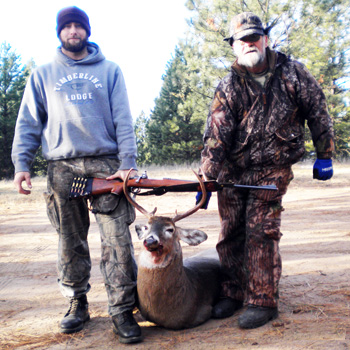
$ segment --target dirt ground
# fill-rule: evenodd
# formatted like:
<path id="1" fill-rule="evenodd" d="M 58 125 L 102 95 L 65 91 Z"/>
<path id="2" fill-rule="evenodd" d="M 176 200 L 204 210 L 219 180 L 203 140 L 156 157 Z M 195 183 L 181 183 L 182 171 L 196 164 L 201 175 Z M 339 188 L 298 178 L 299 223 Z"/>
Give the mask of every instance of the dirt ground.
<path id="1" fill-rule="evenodd" d="M 79 349 L 227 349 L 350 349 L 350 165 L 335 165 L 335 175 L 331 181 L 323 182 L 312 180 L 312 165 L 301 164 L 294 167 L 295 177 L 284 199 L 284 209 L 282 223 L 283 236 L 280 244 L 283 263 L 283 273 L 280 283 L 279 318 L 258 329 L 250 330 L 239 329 L 237 319 L 241 311 L 229 318 L 221 320 L 211 320 L 196 328 L 179 331 L 170 331 L 144 321 L 138 312 L 135 317 L 143 329 L 144 343 L 129 345 L 121 345 L 112 331 L 111 321 L 107 313 L 106 294 L 99 269 L 100 251 L 100 240 L 96 224 L 93 218 L 89 239 L 93 264 L 91 282 L 92 288 L 88 296 L 90 305 L 91 319 L 84 330 L 74 335 L 60 335 L 58 326 L 67 309 L 67 302 L 60 294 L 56 281 L 56 261 L 57 235 L 50 225 L 46 216 L 45 206 L 41 194 L 46 183 L 41 179 L 34 181 L 32 196 L 19 196 L 14 192 L 11 182 L 0 182 L 0 349 L 40 349 L 44 350 Z M 184 256 L 215 246 L 218 237 L 219 227 L 216 198 L 214 193 L 207 211 L 202 210 L 180 222 L 178 226 L 203 229 L 210 238 L 198 247 L 183 246 Z M 150 210 L 157 206 L 159 215 L 173 215 L 176 209 L 181 213 L 194 205 L 194 193 L 183 193 L 175 195 L 171 194 L 139 200 L 140 204 Z M 175 169 L 164 174 L 149 172 L 149 178 L 167 177 L 193 179 L 192 172 L 180 173 Z M 141 246 L 132 224 L 132 232 L 137 256 Z M 136 224 L 144 221 L 142 215 L 137 213 Z"/>

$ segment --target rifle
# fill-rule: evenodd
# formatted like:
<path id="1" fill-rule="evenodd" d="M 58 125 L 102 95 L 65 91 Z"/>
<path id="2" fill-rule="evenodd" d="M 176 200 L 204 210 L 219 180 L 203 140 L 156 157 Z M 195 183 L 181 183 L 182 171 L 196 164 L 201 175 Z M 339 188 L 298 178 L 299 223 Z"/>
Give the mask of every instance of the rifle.
<path id="1" fill-rule="evenodd" d="M 172 178 L 154 179 L 149 179 L 145 172 L 141 177 L 131 178 L 128 181 L 127 186 L 131 188 L 131 192 L 138 195 L 162 195 L 168 192 L 196 192 L 201 191 L 199 182 L 195 181 L 171 179 Z M 111 193 L 119 195 L 123 192 L 123 182 L 120 180 L 108 180 L 100 178 L 86 177 L 77 177 L 73 179 L 69 196 L 70 199 L 85 197 L 107 193 Z M 213 192 L 222 190 L 223 188 L 232 187 L 247 189 L 270 190 L 276 191 L 277 187 L 274 185 L 264 185 L 260 186 L 246 185 L 231 183 L 219 183 L 213 179 L 208 181 L 204 181 L 205 187 L 208 192 Z M 145 192 L 141 192 L 141 189 L 152 189 Z"/>

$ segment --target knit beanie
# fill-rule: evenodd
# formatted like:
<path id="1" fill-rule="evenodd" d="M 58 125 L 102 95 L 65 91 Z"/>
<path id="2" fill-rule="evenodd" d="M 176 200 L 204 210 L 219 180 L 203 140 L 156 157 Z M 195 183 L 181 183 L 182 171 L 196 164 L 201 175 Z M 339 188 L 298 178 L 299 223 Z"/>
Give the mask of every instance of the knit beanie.
<path id="1" fill-rule="evenodd" d="M 63 28 L 67 23 L 76 22 L 81 24 L 86 31 L 88 38 L 91 34 L 91 29 L 88 16 L 87 15 L 84 11 L 78 8 L 79 7 L 71 6 L 73 7 L 68 7 L 61 9 L 57 15 L 57 36 L 59 37 L 60 33 Z"/>

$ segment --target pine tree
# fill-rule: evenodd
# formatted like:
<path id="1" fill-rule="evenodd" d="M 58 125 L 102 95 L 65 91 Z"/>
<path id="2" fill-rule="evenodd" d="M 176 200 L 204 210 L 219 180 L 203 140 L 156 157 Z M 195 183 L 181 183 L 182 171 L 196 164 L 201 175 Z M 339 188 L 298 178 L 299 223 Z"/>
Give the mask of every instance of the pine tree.
<path id="1" fill-rule="evenodd" d="M 180 47 L 177 47 L 173 58 L 168 63 L 165 75 L 163 77 L 163 85 L 159 96 L 155 101 L 155 107 L 148 120 L 145 127 L 146 135 L 144 148 L 141 148 L 141 160 L 148 164 L 167 164 L 190 163 L 199 159 L 200 152 L 202 141 L 203 127 L 204 123 L 203 118 L 197 118 L 195 113 L 196 101 L 192 99 L 189 81 L 194 73 L 188 64 L 183 51 Z"/>
<path id="2" fill-rule="evenodd" d="M 148 120 L 144 112 L 142 110 L 142 112 L 136 120 L 135 127 L 134 125 L 134 130 L 136 138 L 136 142 L 138 151 L 138 163 L 141 164 L 147 164 L 151 163 L 149 160 L 149 154 L 147 151 L 147 137 L 146 130 L 147 120 Z"/>
<path id="3" fill-rule="evenodd" d="M 9 44 L 3 43 L 0 47 L 0 165 L 0 179 L 12 177 L 14 169 L 11 159 L 11 151 L 14 131 L 17 115 L 25 86 L 26 80 L 30 73 L 30 66 L 26 67 L 27 66 L 22 67 L 20 63 L 20 57 L 13 52 Z"/>

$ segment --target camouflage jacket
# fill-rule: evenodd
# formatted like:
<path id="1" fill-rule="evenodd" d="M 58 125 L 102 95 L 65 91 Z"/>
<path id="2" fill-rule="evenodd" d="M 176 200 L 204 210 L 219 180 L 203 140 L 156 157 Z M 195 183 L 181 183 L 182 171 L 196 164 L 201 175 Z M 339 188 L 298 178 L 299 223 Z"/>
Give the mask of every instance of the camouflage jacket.
<path id="1" fill-rule="evenodd" d="M 211 178 L 217 178 L 223 166 L 227 168 L 257 169 L 265 167 L 287 167 L 301 159 L 305 151 L 304 144 L 305 121 L 307 121 L 318 156 L 322 158 L 330 158 L 334 149 L 334 139 L 332 122 L 327 110 L 325 97 L 318 83 L 301 63 L 288 59 L 284 54 L 267 49 L 269 65 L 269 75 L 263 88 L 249 76 L 246 70 L 234 63 L 230 72 L 218 85 L 209 113 L 204 138 L 204 148 L 202 152 L 202 172 Z"/>

